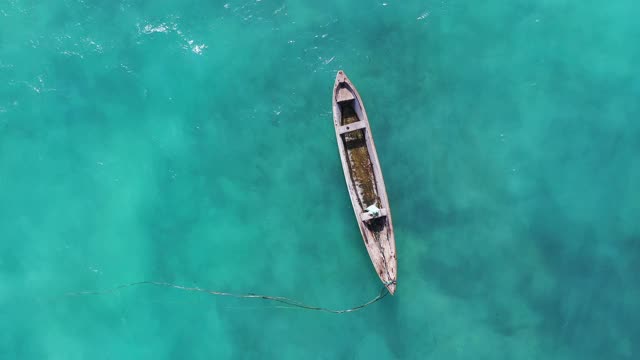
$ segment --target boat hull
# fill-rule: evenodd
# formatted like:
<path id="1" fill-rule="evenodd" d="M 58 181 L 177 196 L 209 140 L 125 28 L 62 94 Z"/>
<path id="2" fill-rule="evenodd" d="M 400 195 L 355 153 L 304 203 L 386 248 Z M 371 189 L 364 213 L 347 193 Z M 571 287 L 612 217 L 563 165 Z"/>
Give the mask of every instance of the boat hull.
<path id="1" fill-rule="evenodd" d="M 337 142 L 345 178 L 358 225 L 370 258 L 378 275 L 391 294 L 395 293 L 397 282 L 397 263 L 395 241 L 391 213 L 381 169 L 367 115 L 359 93 L 343 71 L 338 71 L 334 85 L 333 97 L 333 113 Z"/>

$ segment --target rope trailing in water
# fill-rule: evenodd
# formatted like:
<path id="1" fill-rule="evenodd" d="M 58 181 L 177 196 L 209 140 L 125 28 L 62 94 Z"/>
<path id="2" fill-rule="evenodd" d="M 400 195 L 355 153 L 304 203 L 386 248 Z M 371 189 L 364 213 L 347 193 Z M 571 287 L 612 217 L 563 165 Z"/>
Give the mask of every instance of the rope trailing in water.
<path id="1" fill-rule="evenodd" d="M 165 282 L 149 281 L 141 281 L 122 285 L 107 290 L 87 291 L 72 292 L 65 294 L 69 296 L 100 295 L 112 293 L 121 290 L 125 288 L 143 285 L 148 285 L 172 288 L 184 291 L 200 292 L 212 295 L 238 298 L 261 299 L 282 303 L 290 306 L 304 309 L 324 312 L 338 314 L 353 312 L 360 310 L 382 299 L 389 294 L 386 286 L 396 281 L 390 282 L 384 285 L 379 294 L 374 298 L 360 305 L 351 308 L 338 310 L 309 305 L 301 302 L 284 297 L 253 294 L 254 293 L 242 294 L 215 291 L 197 287 L 190 287 L 173 284 Z"/>

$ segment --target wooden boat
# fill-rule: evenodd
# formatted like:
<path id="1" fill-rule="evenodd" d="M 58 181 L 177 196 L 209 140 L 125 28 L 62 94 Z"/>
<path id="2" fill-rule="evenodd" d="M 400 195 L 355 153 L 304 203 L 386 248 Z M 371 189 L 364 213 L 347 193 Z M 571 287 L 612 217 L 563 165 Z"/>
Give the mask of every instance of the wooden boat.
<path id="1" fill-rule="evenodd" d="M 397 269 L 396 248 L 391 215 L 385 186 L 378 158 L 367 115 L 359 93 L 343 71 L 338 71 L 333 90 L 333 111 L 334 123 L 340 156 L 348 190 L 356 217 L 365 245 L 378 276 L 392 295 L 396 291 Z"/>

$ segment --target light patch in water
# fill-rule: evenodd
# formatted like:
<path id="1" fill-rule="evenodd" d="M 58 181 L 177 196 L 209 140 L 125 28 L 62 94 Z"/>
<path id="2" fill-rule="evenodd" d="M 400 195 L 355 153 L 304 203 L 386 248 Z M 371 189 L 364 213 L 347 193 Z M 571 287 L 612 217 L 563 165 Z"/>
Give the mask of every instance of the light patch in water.
<path id="1" fill-rule="evenodd" d="M 192 47 L 192 51 L 197 54 L 199 55 L 203 53 L 201 52 L 208 47 L 204 44 L 199 44 L 201 45 L 196 45 Z M 192 40 L 191 42 L 193 42 Z"/>
<path id="2" fill-rule="evenodd" d="M 422 20 L 429 16 L 431 14 L 427 11 L 426 11 L 418 17 L 417 16 L 417 20 Z"/>
<path id="3" fill-rule="evenodd" d="M 323 61 L 323 64 L 327 65 L 328 64 L 332 62 L 335 58 L 335 56 L 332 56 L 332 57 Z"/>
<path id="4" fill-rule="evenodd" d="M 92 40 L 88 38 L 87 37 L 86 41 L 89 45 L 93 47 L 95 52 L 102 53 L 103 53 L 103 49 L 102 45 L 99 44 Z"/>
<path id="5" fill-rule="evenodd" d="M 78 52 L 65 50 L 60 53 L 67 56 L 76 56 L 82 59 L 84 58 L 84 56 Z"/>
<path id="6" fill-rule="evenodd" d="M 148 24 L 138 31 L 144 34 L 163 33 L 169 34 L 169 33 L 173 32 L 178 35 L 179 38 L 187 44 L 182 46 L 185 50 L 189 50 L 196 54 L 201 55 L 207 47 L 205 44 L 198 44 L 194 45 L 194 40 L 189 40 L 185 35 L 178 27 L 176 23 L 171 22 L 169 23 L 162 23 L 158 25 Z"/>
<path id="7" fill-rule="evenodd" d="M 155 26 L 151 24 L 149 24 L 145 25 L 142 31 L 143 33 L 148 34 L 157 33 L 155 32 L 163 33 L 167 33 L 169 29 L 165 23 L 162 23 L 162 24 Z"/>

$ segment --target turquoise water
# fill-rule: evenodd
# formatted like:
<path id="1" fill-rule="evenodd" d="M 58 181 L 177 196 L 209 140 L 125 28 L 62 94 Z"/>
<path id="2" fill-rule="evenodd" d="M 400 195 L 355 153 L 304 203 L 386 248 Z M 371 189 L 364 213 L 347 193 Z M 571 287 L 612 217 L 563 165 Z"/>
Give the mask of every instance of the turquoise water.
<path id="1" fill-rule="evenodd" d="M 636 359 L 640 354 L 640 190 L 640 127 L 639 26 L 637 1 L 396 1 L 141 1 L 49 1 L 5 0 L 0 8 L 0 359 L 256 359 Z M 327 307 L 346 308 L 371 299 L 381 286 L 362 244 L 344 184 L 331 119 L 331 89 L 337 69 L 344 69 L 358 88 L 367 106 L 392 206 L 399 259 L 398 293 L 354 314 L 338 315 L 278 308 L 264 301 L 221 298 L 163 288 L 138 287 L 103 296 L 65 297 L 65 292 L 105 288 L 140 280 L 157 280 L 221 290 L 286 296 Z"/>

